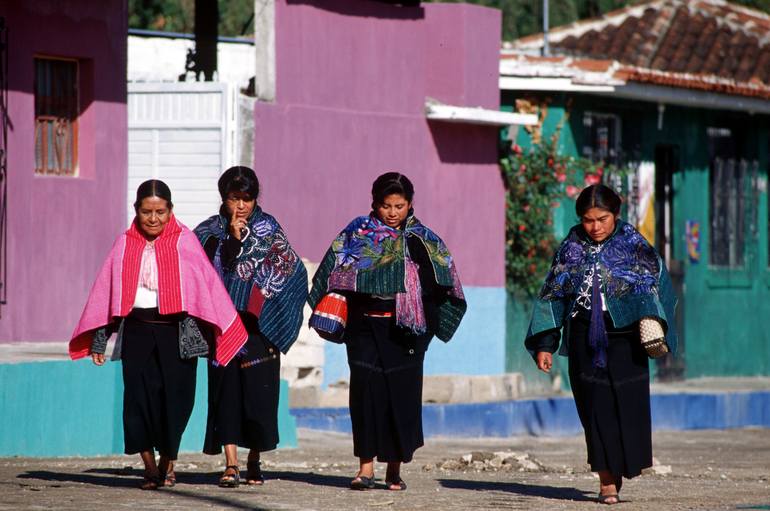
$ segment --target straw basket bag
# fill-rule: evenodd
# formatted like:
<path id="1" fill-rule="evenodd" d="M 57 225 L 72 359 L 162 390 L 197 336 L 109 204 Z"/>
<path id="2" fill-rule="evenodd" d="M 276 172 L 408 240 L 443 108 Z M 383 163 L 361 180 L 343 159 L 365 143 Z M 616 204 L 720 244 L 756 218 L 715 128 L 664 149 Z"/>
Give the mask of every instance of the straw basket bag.
<path id="1" fill-rule="evenodd" d="M 668 351 L 668 347 L 665 340 L 665 335 L 661 323 L 657 318 L 651 317 L 646 317 L 641 319 L 639 323 L 641 343 L 650 358 L 658 358 L 664 356 Z"/>

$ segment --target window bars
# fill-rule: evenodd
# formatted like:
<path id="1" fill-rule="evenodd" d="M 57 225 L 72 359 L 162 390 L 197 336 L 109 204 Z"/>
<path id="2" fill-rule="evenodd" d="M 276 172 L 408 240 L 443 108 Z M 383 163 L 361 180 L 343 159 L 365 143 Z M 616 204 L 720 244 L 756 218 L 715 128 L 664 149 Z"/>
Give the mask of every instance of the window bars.
<path id="1" fill-rule="evenodd" d="M 742 159 L 716 157 L 712 160 L 710 184 L 711 188 L 710 199 L 710 265 L 717 267 L 738 269 L 746 267 L 749 243 L 757 237 L 758 175 L 758 160 L 749 161 Z"/>
<path id="2" fill-rule="evenodd" d="M 79 109 L 78 86 L 78 64 L 76 60 L 36 57 L 34 82 L 35 100 L 35 174 L 73 176 L 77 175 L 78 119 Z"/>

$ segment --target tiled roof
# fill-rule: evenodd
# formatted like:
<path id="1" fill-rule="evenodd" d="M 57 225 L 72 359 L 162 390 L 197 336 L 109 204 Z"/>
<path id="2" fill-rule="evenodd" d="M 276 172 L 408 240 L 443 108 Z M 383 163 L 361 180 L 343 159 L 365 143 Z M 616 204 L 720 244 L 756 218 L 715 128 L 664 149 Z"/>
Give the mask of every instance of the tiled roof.
<path id="1" fill-rule="evenodd" d="M 579 22 L 553 29 L 549 34 L 549 41 L 553 54 L 576 57 L 571 66 L 580 67 L 597 60 L 616 61 L 625 67 L 625 71 L 614 77 L 626 80 L 768 98 L 765 92 L 770 85 L 770 16 L 762 12 L 731 4 L 722 0 L 658 0 L 610 12 L 599 18 Z M 518 51 L 532 51 L 542 47 L 542 33 L 515 41 L 505 46 Z"/>
<path id="2" fill-rule="evenodd" d="M 502 55 L 500 70 L 501 76 L 507 76 L 523 78 L 567 78 L 572 85 L 604 86 L 622 86 L 630 82 L 645 83 L 677 88 L 691 89 L 724 94 L 746 96 L 770 101 L 770 85 L 757 81 L 742 82 L 711 75 L 662 71 L 631 65 L 626 65 L 617 61 L 567 57 L 541 57 L 511 53 Z"/>

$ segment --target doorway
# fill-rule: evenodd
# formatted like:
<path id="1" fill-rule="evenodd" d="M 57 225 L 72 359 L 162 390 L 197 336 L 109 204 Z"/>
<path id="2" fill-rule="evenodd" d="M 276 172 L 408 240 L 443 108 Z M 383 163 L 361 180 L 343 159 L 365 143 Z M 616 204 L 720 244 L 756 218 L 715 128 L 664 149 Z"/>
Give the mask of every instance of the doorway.
<path id="1" fill-rule="evenodd" d="M 661 144 L 655 146 L 655 246 L 669 271 L 674 291 L 678 301 L 675 326 L 678 337 L 678 353 L 677 357 L 668 356 L 657 360 L 657 380 L 662 381 L 684 380 L 686 349 L 685 351 L 684 308 L 685 275 L 683 260 L 673 258 L 673 227 L 675 218 L 673 176 L 680 171 L 680 160 L 679 149 L 677 145 Z"/>

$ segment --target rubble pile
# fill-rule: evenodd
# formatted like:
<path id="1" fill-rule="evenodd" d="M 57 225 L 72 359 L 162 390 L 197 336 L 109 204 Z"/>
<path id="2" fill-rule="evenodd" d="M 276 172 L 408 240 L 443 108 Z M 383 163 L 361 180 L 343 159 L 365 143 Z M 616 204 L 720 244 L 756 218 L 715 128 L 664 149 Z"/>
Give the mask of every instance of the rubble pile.
<path id="1" fill-rule="evenodd" d="M 528 454 L 511 451 L 486 452 L 481 451 L 475 451 L 456 459 L 450 458 L 434 464 L 423 465 L 423 471 L 439 470 L 450 471 L 506 471 L 529 472 L 551 472 L 555 470 L 546 466 L 540 461 Z M 568 467 L 563 467 L 560 471 L 572 471 Z"/>

